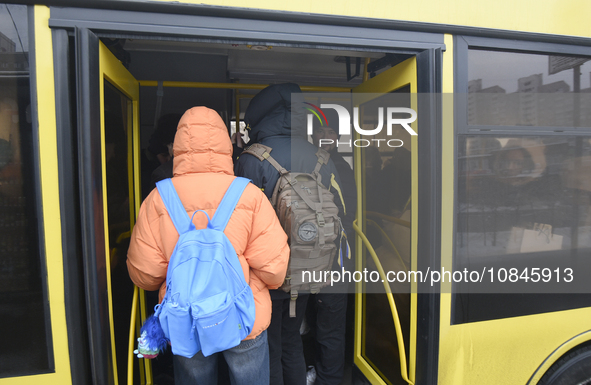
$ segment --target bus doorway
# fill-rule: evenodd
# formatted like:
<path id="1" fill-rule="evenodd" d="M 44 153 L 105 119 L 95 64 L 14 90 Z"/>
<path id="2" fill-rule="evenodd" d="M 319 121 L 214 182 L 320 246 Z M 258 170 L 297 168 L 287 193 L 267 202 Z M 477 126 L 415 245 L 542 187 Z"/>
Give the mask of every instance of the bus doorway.
<path id="1" fill-rule="evenodd" d="M 102 38 L 100 44 L 101 80 L 102 160 L 104 195 L 106 285 L 109 297 L 104 299 L 108 315 L 107 366 L 116 383 L 125 383 L 129 363 L 128 336 L 124 331 L 129 329 L 133 288 L 125 269 L 126 252 L 130 233 L 142 199 L 150 192 L 145 187 L 146 173 L 140 160 L 154 139 L 155 125 L 159 117 L 169 114 L 179 114 L 196 105 L 204 105 L 216 110 L 227 123 L 229 136 L 235 129 L 246 133 L 241 122 L 251 97 L 270 83 L 297 82 L 304 91 L 338 91 L 355 102 L 353 95 L 399 93 L 408 95 L 408 107 L 417 108 L 411 96 L 416 90 L 417 68 L 414 53 L 392 55 L 384 52 L 337 49 L 319 49 L 284 46 Z M 411 190 L 416 193 L 417 141 L 408 139 L 405 146 L 394 151 L 384 151 L 377 148 L 357 149 L 353 146 L 340 148 L 341 155 L 350 163 L 355 173 L 359 190 L 358 222 L 359 236 L 354 256 L 360 261 L 358 267 L 379 264 L 388 269 L 415 268 L 416 264 L 411 239 L 417 202 L 411 198 Z M 407 287 L 397 294 L 394 286 L 393 294 L 359 294 L 348 304 L 352 309 L 347 329 L 346 385 L 368 380 L 373 384 L 404 384 L 413 382 L 416 363 L 416 300 Z M 378 180 L 389 181 L 379 175 L 389 171 L 394 166 L 404 182 L 390 186 L 368 187 L 367 174 L 374 172 Z M 134 364 L 133 383 L 142 383 L 152 375 L 147 364 L 148 372 Z M 397 209 L 387 213 L 379 207 L 372 207 L 375 192 Z M 165 368 L 156 366 L 154 374 L 168 375 Z M 371 98 L 363 101 L 368 109 L 378 102 Z M 141 311 L 151 315 L 152 310 L 148 304 Z M 113 63 L 108 71 L 105 63 Z"/>

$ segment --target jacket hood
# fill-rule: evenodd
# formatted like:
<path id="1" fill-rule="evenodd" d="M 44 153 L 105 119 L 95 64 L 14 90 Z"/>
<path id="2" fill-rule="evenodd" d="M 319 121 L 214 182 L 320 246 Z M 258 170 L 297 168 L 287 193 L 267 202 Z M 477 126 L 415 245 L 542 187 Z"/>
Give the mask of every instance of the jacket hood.
<path id="1" fill-rule="evenodd" d="M 193 173 L 221 173 L 233 175 L 232 150 L 232 144 L 225 124 L 217 112 L 206 107 L 193 107 L 185 112 L 179 122 L 173 146 L 174 157 L 173 164 L 173 175 L 178 176 Z"/>
<path id="2" fill-rule="evenodd" d="M 306 136 L 304 122 L 305 124 L 304 108 L 299 108 L 300 103 L 295 103 L 296 107 L 292 110 L 292 94 L 297 93 L 301 93 L 301 89 L 297 84 L 291 83 L 283 83 L 269 86 L 262 90 L 251 100 L 245 114 L 244 120 L 249 130 L 249 136 L 253 143 L 260 142 L 263 138 L 280 135 L 287 136 Z"/>

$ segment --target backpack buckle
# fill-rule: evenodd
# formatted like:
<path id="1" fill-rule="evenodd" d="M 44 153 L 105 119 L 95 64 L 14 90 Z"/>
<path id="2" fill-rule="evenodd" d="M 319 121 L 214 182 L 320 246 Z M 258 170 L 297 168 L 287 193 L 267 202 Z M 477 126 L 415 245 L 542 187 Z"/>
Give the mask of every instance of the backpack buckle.
<path id="1" fill-rule="evenodd" d="M 317 221 L 320 227 L 323 227 L 325 224 L 325 220 L 323 214 L 321 212 L 317 212 L 316 219 L 317 217 Z"/>
<path id="2" fill-rule="evenodd" d="M 292 289 L 290 293 L 291 293 L 291 297 L 289 309 L 289 314 L 290 318 L 295 318 L 296 316 L 296 301 L 298 297 L 298 291 L 293 289 Z"/>

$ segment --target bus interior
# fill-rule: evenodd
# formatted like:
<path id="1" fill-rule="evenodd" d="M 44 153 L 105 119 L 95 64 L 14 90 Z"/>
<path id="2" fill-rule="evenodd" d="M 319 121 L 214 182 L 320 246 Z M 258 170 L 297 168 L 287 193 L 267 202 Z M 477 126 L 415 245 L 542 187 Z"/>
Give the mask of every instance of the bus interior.
<path id="1" fill-rule="evenodd" d="M 363 82 L 367 62 L 367 78 L 371 78 L 415 55 L 408 50 L 387 52 L 364 48 L 277 44 L 269 42 L 200 41 L 196 39 L 124 38 L 101 37 L 101 41 L 140 84 L 139 103 L 139 141 L 142 158 L 146 152 L 158 118 L 166 114 L 181 114 L 189 108 L 202 105 L 216 110 L 227 124 L 229 135 L 235 132 L 235 121 L 242 121 L 250 100 L 265 85 L 291 82 L 300 85 L 304 91 L 309 90 L 317 92 L 337 90 L 346 93 Z M 128 223 L 133 205 L 123 181 L 131 179 L 130 168 L 111 167 L 110 164 L 125 164 L 126 151 L 131 149 L 125 130 L 126 114 L 122 94 L 105 79 L 104 106 L 107 197 L 112 301 L 118 378 L 120 382 L 125 382 L 128 354 L 128 338 L 133 286 L 127 274 L 125 262 L 130 232 Z M 374 367 L 394 384 L 405 383 L 401 376 L 395 327 L 387 298 L 377 294 L 365 294 L 365 319 L 368 323 L 364 329 L 364 354 Z M 372 224 L 379 227 L 378 222 L 389 233 L 397 229 L 397 235 L 392 235 L 408 265 L 410 258 L 410 229 L 378 219 Z M 353 383 L 353 365 L 353 344 L 354 296 L 350 295 L 347 325 L 346 383 Z M 410 310 L 410 293 L 395 295 L 407 353 L 409 348 Z M 393 149 L 383 147 L 371 153 L 371 162 L 368 154 L 367 167 L 374 166 L 377 161 L 383 165 L 394 156 Z M 163 382 L 172 374 L 169 359 L 154 360 L 154 376 Z M 382 242 L 383 229 L 375 229 L 368 237 L 389 256 L 392 252 L 386 242 Z M 314 345 L 310 337 L 304 336 L 307 365 L 313 365 Z M 351 147 L 340 146 L 339 150 L 347 161 L 353 166 L 353 155 Z M 156 293 L 147 293 L 147 314 L 156 300 Z M 410 190 L 410 157 L 404 173 L 408 179 L 404 191 Z M 141 169 L 142 190 L 149 173 Z M 248 134 L 242 122 L 240 129 L 247 141 Z M 135 366 L 135 374 L 143 369 Z M 142 192 L 144 199 L 149 190 Z M 134 375 L 134 381 L 138 381 L 138 375 Z"/>

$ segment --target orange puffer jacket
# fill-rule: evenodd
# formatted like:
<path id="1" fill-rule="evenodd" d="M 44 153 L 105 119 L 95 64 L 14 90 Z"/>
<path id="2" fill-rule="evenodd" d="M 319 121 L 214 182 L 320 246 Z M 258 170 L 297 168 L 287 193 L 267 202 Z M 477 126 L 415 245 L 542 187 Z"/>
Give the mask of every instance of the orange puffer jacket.
<path id="1" fill-rule="evenodd" d="M 179 123 L 174 143 L 173 184 L 189 216 L 196 210 L 205 210 L 212 219 L 223 196 L 234 178 L 232 160 L 232 146 L 225 124 L 216 112 L 205 107 L 194 107 L 185 113 Z M 240 261 L 245 277 L 253 292 L 256 308 L 255 326 L 247 339 L 253 339 L 268 327 L 271 317 L 271 301 L 268 289 L 277 289 L 284 282 L 289 256 L 287 238 L 268 199 L 255 185 L 249 184 L 242 195 L 224 232 L 234 247 Z M 159 297 L 162 302 L 166 289 L 166 275 L 169 260 L 179 236 L 158 192 L 155 188 L 142 204 L 132 235 L 127 260 L 128 270 L 133 283 L 146 290 L 160 290 Z M 198 230 L 207 226 L 207 216 L 197 213 L 192 220 Z"/>

